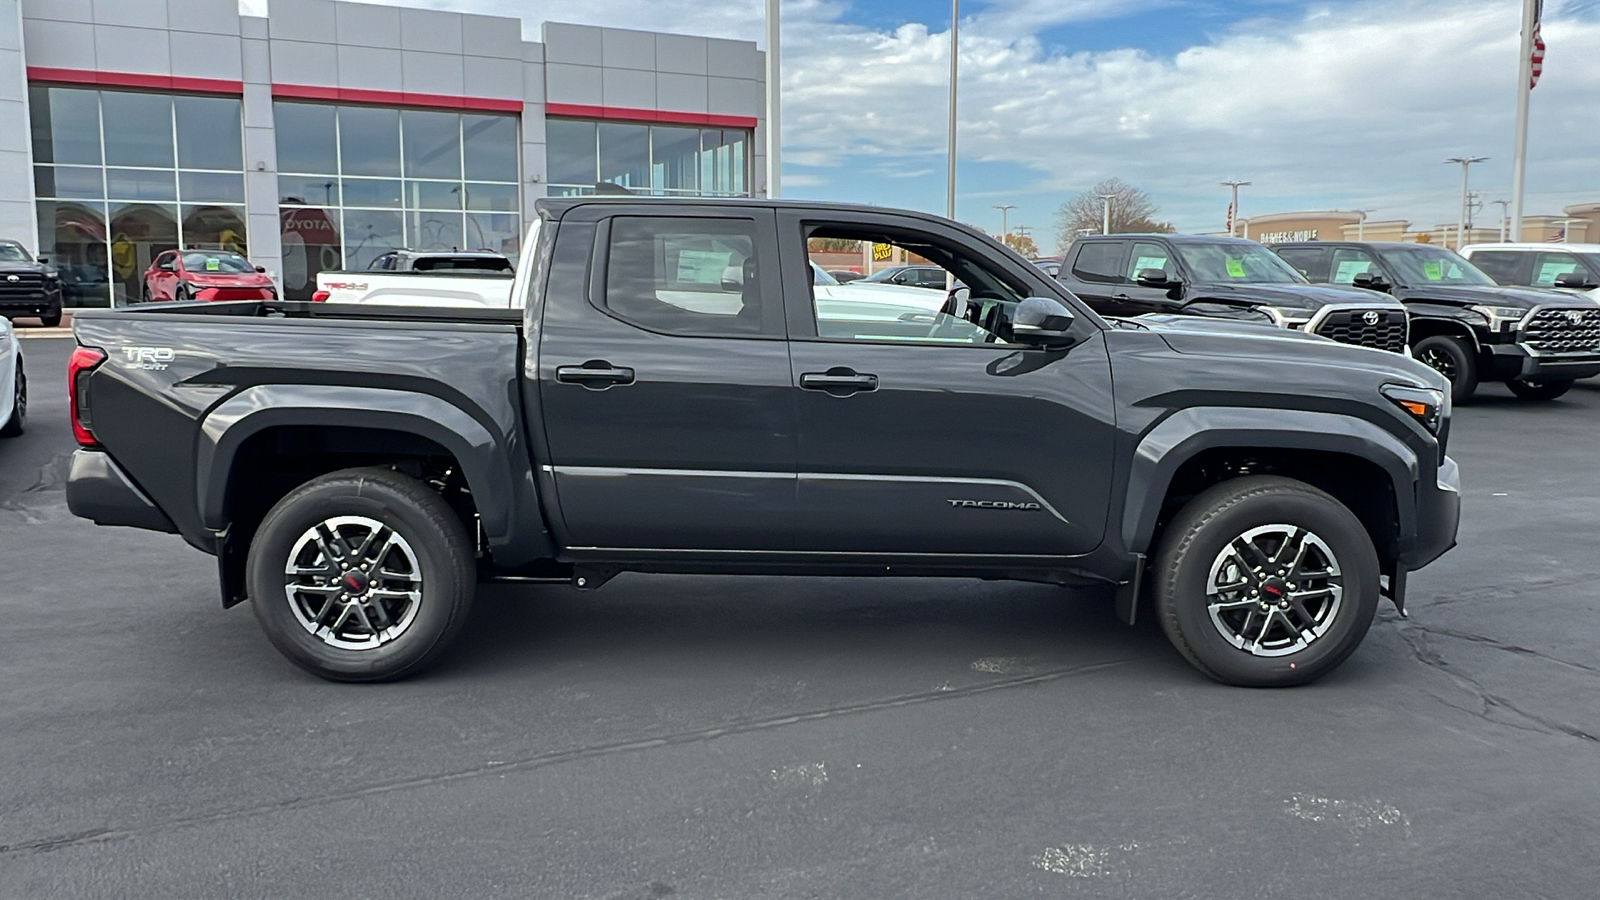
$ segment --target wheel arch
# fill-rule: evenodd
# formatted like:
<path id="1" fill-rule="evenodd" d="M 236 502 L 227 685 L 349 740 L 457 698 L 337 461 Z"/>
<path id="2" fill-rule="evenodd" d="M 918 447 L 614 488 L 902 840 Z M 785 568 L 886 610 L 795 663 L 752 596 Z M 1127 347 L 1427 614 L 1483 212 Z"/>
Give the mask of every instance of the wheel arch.
<path id="1" fill-rule="evenodd" d="M 1415 487 L 1420 469 L 1416 453 L 1396 437 L 1368 421 L 1344 414 L 1308 411 L 1215 407 L 1181 410 L 1154 427 L 1136 447 L 1122 523 L 1122 539 L 1128 552 L 1149 554 L 1168 518 L 1187 498 L 1213 484 L 1251 474 L 1281 474 L 1314 485 L 1339 499 L 1363 522 L 1386 568 L 1394 562 L 1416 531 Z"/>
<path id="2" fill-rule="evenodd" d="M 1461 337 L 1467 339 L 1476 353 L 1482 353 L 1481 342 L 1474 328 L 1468 323 L 1460 319 L 1439 316 L 1419 315 L 1414 313 L 1409 316 L 1410 331 L 1407 344 L 1413 348 L 1422 340 L 1429 337 L 1442 336 Z"/>

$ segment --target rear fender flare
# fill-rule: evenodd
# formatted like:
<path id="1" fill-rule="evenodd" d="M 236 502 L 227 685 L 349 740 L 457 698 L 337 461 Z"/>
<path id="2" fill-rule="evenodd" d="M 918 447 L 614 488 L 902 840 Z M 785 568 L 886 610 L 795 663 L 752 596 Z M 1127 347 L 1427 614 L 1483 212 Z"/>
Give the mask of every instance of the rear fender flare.
<path id="1" fill-rule="evenodd" d="M 468 413 L 438 397 L 415 392 L 349 386 L 280 384 L 250 386 L 219 404 L 201 420 L 196 458 L 197 495 L 203 525 L 216 533 L 227 527 L 227 492 L 235 457 L 246 440 L 266 429 L 281 426 L 334 426 L 383 429 L 414 434 L 437 443 L 455 456 L 471 491 L 486 538 L 493 543 L 509 540 L 513 526 L 513 499 L 516 495 L 510 471 L 494 435 Z"/>
<path id="2" fill-rule="evenodd" d="M 1240 407 L 1200 407 L 1177 411 L 1149 431 L 1138 444 L 1133 458 L 1122 524 L 1122 539 L 1127 552 L 1149 554 L 1167 490 L 1180 466 L 1202 451 L 1218 448 L 1298 449 L 1341 453 L 1367 460 L 1381 467 L 1391 480 L 1397 509 L 1402 551 L 1416 534 L 1416 486 L 1420 466 L 1415 452 L 1394 435 L 1365 420 L 1337 413 Z"/>

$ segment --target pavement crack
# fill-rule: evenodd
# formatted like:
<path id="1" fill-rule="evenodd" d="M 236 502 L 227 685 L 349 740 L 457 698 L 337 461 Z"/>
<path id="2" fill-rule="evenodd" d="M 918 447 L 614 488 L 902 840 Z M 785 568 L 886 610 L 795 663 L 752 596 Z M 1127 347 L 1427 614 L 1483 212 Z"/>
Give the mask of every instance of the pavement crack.
<path id="1" fill-rule="evenodd" d="M 286 811 L 314 808 L 342 802 L 511 772 L 529 771 L 565 763 L 713 740 L 728 736 L 765 731 L 808 722 L 914 706 L 1055 681 L 1106 670 L 1126 664 L 1128 659 L 1053 669 L 980 682 L 962 687 L 932 690 L 803 712 L 755 718 L 648 738 L 625 740 L 549 752 L 514 760 L 490 762 L 460 770 L 391 781 L 309 797 L 300 797 L 124 828 L 100 828 L 0 845 L 0 856 L 28 852 L 44 852 L 123 839 L 189 827 L 208 825 Z"/>
<path id="2" fill-rule="evenodd" d="M 1600 674 L 1600 668 L 1559 658 L 1522 646 L 1508 643 L 1489 637 L 1450 629 L 1407 622 L 1406 627 L 1432 634 L 1475 643 L 1518 655 L 1548 662 L 1564 667 L 1590 674 Z"/>

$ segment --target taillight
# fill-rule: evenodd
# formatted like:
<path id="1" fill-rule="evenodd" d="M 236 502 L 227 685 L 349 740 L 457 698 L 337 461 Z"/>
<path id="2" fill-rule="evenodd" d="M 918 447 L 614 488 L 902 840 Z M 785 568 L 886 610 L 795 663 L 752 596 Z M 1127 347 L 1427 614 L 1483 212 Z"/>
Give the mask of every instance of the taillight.
<path id="1" fill-rule="evenodd" d="M 330 292 L 323 290 L 317 290 L 312 294 L 311 299 L 312 302 L 326 302 L 330 296 Z"/>
<path id="2" fill-rule="evenodd" d="M 75 349 L 68 361 L 69 404 L 71 425 L 75 438 L 80 445 L 86 447 L 98 446 L 92 431 L 92 422 L 87 401 L 87 380 L 83 377 L 105 361 L 106 355 L 101 349 L 81 346 Z"/>

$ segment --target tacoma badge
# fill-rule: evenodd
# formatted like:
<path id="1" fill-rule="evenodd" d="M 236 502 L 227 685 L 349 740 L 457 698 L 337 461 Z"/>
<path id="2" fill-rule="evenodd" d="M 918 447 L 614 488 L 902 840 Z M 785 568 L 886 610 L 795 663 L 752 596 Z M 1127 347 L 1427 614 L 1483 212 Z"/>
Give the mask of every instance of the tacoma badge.
<path id="1" fill-rule="evenodd" d="M 1023 502 L 963 499 L 950 499 L 946 501 L 953 507 L 1018 510 L 1041 510 L 1041 505 L 1037 502 Z"/>

